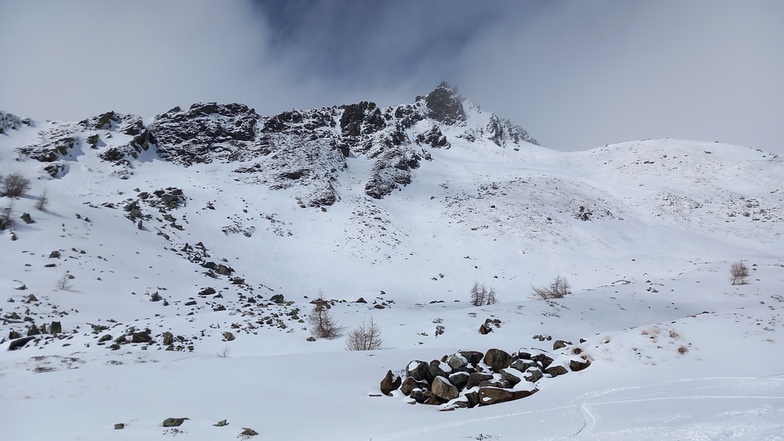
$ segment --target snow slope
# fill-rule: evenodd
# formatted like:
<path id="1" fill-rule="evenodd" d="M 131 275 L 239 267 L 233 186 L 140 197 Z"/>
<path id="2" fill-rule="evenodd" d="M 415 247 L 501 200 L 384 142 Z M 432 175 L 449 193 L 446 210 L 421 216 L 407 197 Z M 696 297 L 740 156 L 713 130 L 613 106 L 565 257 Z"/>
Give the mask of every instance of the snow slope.
<path id="1" fill-rule="evenodd" d="M 256 430 L 260 439 L 380 440 L 407 439 L 666 439 L 782 439 L 784 428 L 784 359 L 781 312 L 784 307 L 784 195 L 780 190 L 784 167 L 781 158 L 743 147 L 681 140 L 648 140 L 608 146 L 586 152 L 564 153 L 487 134 L 492 116 L 465 102 L 465 122 L 439 125 L 426 117 L 407 128 L 408 149 L 422 156 L 419 166 L 409 169 L 411 181 L 379 199 L 367 195 L 367 184 L 379 170 L 379 156 L 357 148 L 330 177 L 337 198 L 333 204 L 311 206 L 299 203 L 322 179 L 276 188 L 274 174 L 236 172 L 260 160 L 194 162 L 188 166 L 161 157 L 154 143 L 133 153 L 139 134 L 125 133 L 122 124 L 143 124 L 130 117 L 102 126 L 98 116 L 86 124 L 11 121 L 0 135 L 0 174 L 19 172 L 32 179 L 32 188 L 17 200 L 1 199 L 12 211 L 16 226 L 0 233 L 0 285 L 7 298 L 0 308 L 2 338 L 59 320 L 64 332 L 58 337 L 42 334 L 22 348 L 0 355 L 0 439 L 20 439 L 236 439 L 245 427 Z M 458 350 L 552 348 L 552 342 L 531 338 L 538 334 L 571 341 L 594 361 L 589 369 L 536 383 L 541 392 L 519 401 L 439 413 L 440 406 L 407 405 L 404 396 L 378 397 L 378 384 L 388 369 L 398 373 L 412 360 L 439 359 Z M 310 341 L 307 319 L 319 294 L 333 301 L 330 309 L 346 333 L 372 316 L 380 325 L 384 342 L 381 351 L 346 352 L 344 338 Z M 18 149 L 73 137 L 56 176 Z M 546 301 L 532 297 L 531 286 L 544 286 L 560 274 L 575 288 L 566 298 Z M 469 305 L 469 290 L 476 281 L 496 290 L 499 304 L 477 307 Z M 730 285 L 729 266 L 742 259 L 752 269 L 748 285 Z M 438 127 L 450 148 L 409 141 Z M 148 328 L 152 342 L 112 344 Z M 476 331 L 487 318 L 501 320 L 493 332 L 482 336 Z M 189 417 L 178 429 L 160 426 L 166 417 Z M 44 190 L 51 203 L 44 212 L 34 207 Z M 118 162 L 101 158 L 112 148 L 124 154 Z M 34 223 L 21 222 L 21 213 L 30 213 Z M 382 140 L 387 128 L 371 135 Z M 212 426 L 225 418 L 229 426 Z"/>

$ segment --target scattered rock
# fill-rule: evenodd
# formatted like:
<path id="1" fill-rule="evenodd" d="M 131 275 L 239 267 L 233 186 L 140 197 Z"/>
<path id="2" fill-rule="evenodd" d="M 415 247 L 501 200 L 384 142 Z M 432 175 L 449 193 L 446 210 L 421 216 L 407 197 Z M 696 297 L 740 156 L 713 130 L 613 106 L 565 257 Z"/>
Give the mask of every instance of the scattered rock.
<path id="1" fill-rule="evenodd" d="M 152 338 L 150 334 L 151 330 L 144 330 L 146 331 L 132 333 L 131 338 L 131 343 L 148 343 L 152 342 Z"/>
<path id="2" fill-rule="evenodd" d="M 167 418 L 163 421 L 162 426 L 165 427 L 178 427 L 182 425 L 184 421 L 190 419 L 188 418 Z"/>
<path id="3" fill-rule="evenodd" d="M 9 344 L 8 350 L 14 350 L 19 349 L 25 346 L 28 342 L 32 341 L 35 337 L 29 336 L 30 337 L 25 337 L 14 340 L 12 340 Z"/>
<path id="4" fill-rule="evenodd" d="M 543 376 L 543 375 L 540 369 L 533 367 L 525 371 L 525 380 L 529 382 L 533 382 L 534 383 L 540 380 Z"/>
<path id="5" fill-rule="evenodd" d="M 590 360 L 585 360 L 579 359 L 581 360 L 571 360 L 569 364 L 569 369 L 574 372 L 577 372 L 585 369 L 590 366 L 591 363 Z"/>
<path id="6" fill-rule="evenodd" d="M 243 430 L 240 434 L 240 437 L 246 437 L 244 438 L 255 436 L 259 433 L 254 430 L 249 428 L 243 428 Z"/>
<path id="7" fill-rule="evenodd" d="M 407 377 L 411 377 L 418 381 L 423 381 L 427 380 L 427 375 L 429 371 L 429 364 L 423 361 L 417 360 L 410 362 L 406 368 L 406 372 L 405 373 Z"/>
<path id="8" fill-rule="evenodd" d="M 114 424 L 114 429 L 117 430 L 121 430 L 125 428 L 125 424 L 123 423 L 118 423 Z"/>
<path id="9" fill-rule="evenodd" d="M 458 397 L 459 393 L 458 388 L 451 384 L 448 379 L 442 376 L 437 376 L 433 381 L 431 386 L 433 394 L 439 398 L 443 400 L 448 401 Z"/>
<path id="10" fill-rule="evenodd" d="M 519 390 L 505 389 L 493 387 L 481 387 L 478 392 L 479 405 L 489 405 L 516 400 L 527 397 L 538 391 L 538 389 L 534 389 L 530 391 L 526 390 Z"/>
<path id="11" fill-rule="evenodd" d="M 384 378 L 380 384 L 380 388 L 381 392 L 385 395 L 391 395 L 391 392 L 401 387 L 402 379 L 398 376 L 393 374 L 391 370 L 388 371 Z"/>
<path id="12" fill-rule="evenodd" d="M 555 365 L 549 367 L 545 369 L 545 372 L 553 377 L 566 374 L 568 373 L 568 371 L 564 366 L 560 365 Z"/>
<path id="13" fill-rule="evenodd" d="M 425 381 L 418 381 L 411 377 L 407 377 L 406 379 L 402 381 L 400 388 L 401 392 L 408 397 L 415 389 L 419 389 L 426 388 L 429 384 Z"/>
<path id="14" fill-rule="evenodd" d="M 510 366 L 512 359 L 511 355 L 504 351 L 499 349 L 494 348 L 487 351 L 484 357 L 484 363 L 496 372 L 501 372 L 501 370 L 506 368 Z"/>

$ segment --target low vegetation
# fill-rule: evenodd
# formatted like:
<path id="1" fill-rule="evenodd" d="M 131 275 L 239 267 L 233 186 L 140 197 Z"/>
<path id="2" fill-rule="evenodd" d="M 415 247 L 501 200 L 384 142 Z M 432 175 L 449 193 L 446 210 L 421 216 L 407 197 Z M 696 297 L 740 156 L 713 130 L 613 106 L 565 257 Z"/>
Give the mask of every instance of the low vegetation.
<path id="1" fill-rule="evenodd" d="M 547 287 L 532 287 L 533 294 L 536 296 L 546 300 L 551 299 L 562 298 L 571 293 L 571 286 L 565 278 L 559 275 Z"/>
<path id="2" fill-rule="evenodd" d="M 346 339 L 346 346 L 348 351 L 357 351 L 376 350 L 381 348 L 382 341 L 381 338 L 381 331 L 378 325 L 372 317 L 368 321 L 364 321 L 360 326 L 350 332 Z"/>
<path id="3" fill-rule="evenodd" d="M 746 284 L 749 276 L 749 269 L 743 261 L 739 261 L 732 264 L 730 269 L 732 286 L 733 285 L 741 284 L 740 285 Z"/>
<path id="4" fill-rule="evenodd" d="M 31 183 L 30 179 L 17 172 L 14 172 L 4 177 L 0 175 L 0 183 L 2 183 L 2 192 L 6 197 L 13 198 L 18 197 L 22 195 L 31 188 Z"/>
<path id="5" fill-rule="evenodd" d="M 471 290 L 470 295 L 470 300 L 471 304 L 475 306 L 490 305 L 495 304 L 497 300 L 496 294 L 493 288 L 486 288 L 484 284 L 480 284 L 477 282 L 475 282 Z"/>

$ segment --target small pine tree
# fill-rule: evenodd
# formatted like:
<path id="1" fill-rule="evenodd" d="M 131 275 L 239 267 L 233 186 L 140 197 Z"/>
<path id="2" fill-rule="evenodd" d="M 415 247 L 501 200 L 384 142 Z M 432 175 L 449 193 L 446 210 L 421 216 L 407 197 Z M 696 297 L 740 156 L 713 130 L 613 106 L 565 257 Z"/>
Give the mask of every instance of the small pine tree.
<path id="1" fill-rule="evenodd" d="M 487 297 L 486 304 L 489 305 L 495 304 L 497 301 L 496 293 L 492 287 L 488 292 Z"/>
<path id="2" fill-rule="evenodd" d="M 493 288 L 488 289 L 484 284 L 480 284 L 477 282 L 475 282 L 471 290 L 470 295 L 470 301 L 473 306 L 477 306 L 490 305 L 495 304 L 497 300 L 496 294 Z"/>
<path id="3" fill-rule="evenodd" d="M 470 297 L 470 301 L 473 306 L 480 306 L 484 305 L 486 297 L 486 289 L 484 285 L 481 285 L 477 282 L 475 282 L 471 290 Z"/>
<path id="4" fill-rule="evenodd" d="M 313 310 L 308 319 L 311 326 L 311 332 L 315 337 L 331 339 L 338 336 L 340 328 L 338 324 L 330 312 L 328 302 L 321 294 L 315 302 Z"/>

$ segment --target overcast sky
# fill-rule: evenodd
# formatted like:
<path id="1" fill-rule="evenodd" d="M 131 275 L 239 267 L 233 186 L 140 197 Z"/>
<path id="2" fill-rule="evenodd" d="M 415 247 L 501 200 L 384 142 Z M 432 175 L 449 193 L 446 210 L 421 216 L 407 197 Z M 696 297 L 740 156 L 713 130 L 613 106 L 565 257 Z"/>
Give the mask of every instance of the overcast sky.
<path id="1" fill-rule="evenodd" d="M 457 86 L 463 96 L 525 128 L 545 146 L 565 150 L 581 150 L 629 140 L 666 137 L 729 142 L 784 154 L 784 0 L 533 1 L 405 0 L 236 0 L 32 1 L 0 0 L 0 109 L 35 119 L 77 120 L 110 110 L 150 117 L 178 105 L 183 107 L 199 101 L 243 102 L 264 116 L 295 108 L 319 107 L 369 100 L 384 106 L 409 102 L 435 88 L 443 79 Z"/>

